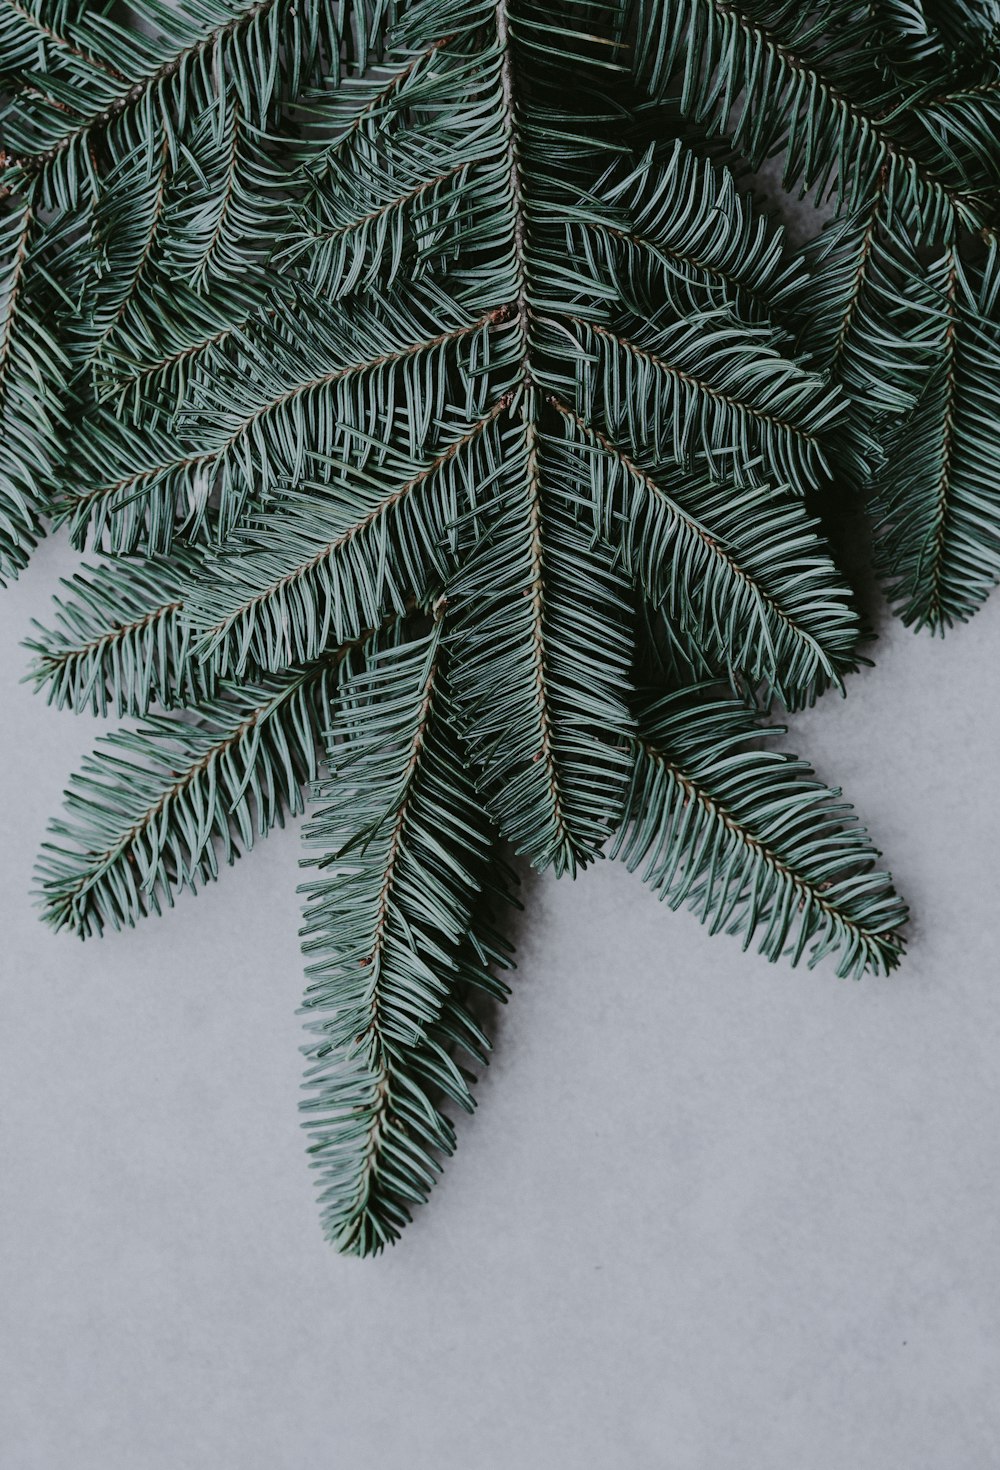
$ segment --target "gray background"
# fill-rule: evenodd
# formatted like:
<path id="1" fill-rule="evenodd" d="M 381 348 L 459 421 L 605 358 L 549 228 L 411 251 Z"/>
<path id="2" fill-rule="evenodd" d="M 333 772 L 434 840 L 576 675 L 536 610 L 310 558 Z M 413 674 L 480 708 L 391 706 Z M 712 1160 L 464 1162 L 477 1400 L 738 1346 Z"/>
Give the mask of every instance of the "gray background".
<path id="1" fill-rule="evenodd" d="M 366 1470 L 617 1470 L 989 1470 L 1000 1465 L 1000 1244 L 1000 988 L 996 771 L 1000 598 L 944 644 L 882 623 L 878 668 L 794 723 L 790 740 L 862 807 L 915 911 L 909 960 L 896 978 L 858 984 L 769 965 L 662 907 L 625 871 L 606 863 L 577 882 L 529 881 L 513 1000 L 500 1019 L 496 1055 L 436 1196 L 390 1255 L 367 1263 L 337 1258 L 321 1240 L 297 1122 L 300 967 L 294 830 L 277 834 L 213 889 L 134 933 L 84 945 L 39 926 L 28 900 L 30 862 L 68 774 L 98 732 L 93 720 L 54 713 L 16 682 L 26 660 L 17 643 L 68 557 L 53 544 L 2 602 L 3 844 L 2 1106 L 4 1206 L 0 1223 L 0 1386 L 3 1470 L 300 1470 L 311 1464 Z"/>

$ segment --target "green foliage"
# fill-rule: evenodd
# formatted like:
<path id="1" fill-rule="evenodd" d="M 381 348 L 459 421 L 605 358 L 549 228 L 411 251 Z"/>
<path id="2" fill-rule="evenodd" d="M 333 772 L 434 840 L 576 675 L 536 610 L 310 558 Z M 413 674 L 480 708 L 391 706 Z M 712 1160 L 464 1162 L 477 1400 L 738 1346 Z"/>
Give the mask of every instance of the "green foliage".
<path id="1" fill-rule="evenodd" d="M 329 657 L 303 670 L 236 688 L 227 688 L 192 708 L 193 720 L 152 714 L 138 730 L 124 729 L 106 737 L 72 781 L 66 797 L 66 817 L 53 822 L 38 865 L 39 892 L 46 918 L 56 929 L 68 927 L 81 936 L 133 924 L 137 918 L 172 905 L 176 890 L 196 887 L 218 876 L 220 861 L 229 862 L 283 818 L 302 809 L 302 788 L 317 775 L 329 697 Z"/>
<path id="2" fill-rule="evenodd" d="M 489 1044 L 468 1005 L 475 990 L 502 999 L 506 992 L 487 967 L 505 960 L 505 948 L 491 933 L 483 913 L 494 842 L 449 715 L 447 656 L 438 615 L 429 633 L 400 643 L 398 637 L 371 639 L 357 657 L 335 703 L 337 741 L 330 749 L 331 777 L 320 787 L 305 841 L 321 874 L 308 882 L 304 945 L 309 964 L 305 1007 L 315 1039 L 308 1048 L 306 1122 L 314 1164 L 320 1172 L 324 1226 L 338 1249 L 364 1255 L 394 1240 L 433 1181 L 439 1155 L 454 1150 L 454 1129 L 441 1100 L 472 1111 L 471 1079 L 451 1054 L 457 1046 L 474 1062 L 484 1063 Z"/>
<path id="3" fill-rule="evenodd" d="M 918 342 L 921 373 L 911 411 L 884 435 L 884 460 L 875 483 L 882 530 L 881 559 L 893 598 L 907 622 L 938 629 L 971 615 L 1000 578 L 1000 438 L 997 434 L 997 368 L 1000 363 L 1000 261 L 995 238 L 989 240 L 985 261 L 965 264 L 954 244 L 927 260 L 910 296 L 912 324 L 910 340 Z"/>
<path id="4" fill-rule="evenodd" d="M 52 484 L 61 419 L 58 384 L 65 367 L 65 355 L 47 325 L 44 307 L 45 293 L 33 270 L 38 246 L 36 216 L 29 202 L 18 199 L 6 215 L 0 214 L 0 584 L 21 571 L 42 529 L 41 519 Z"/>
<path id="5" fill-rule="evenodd" d="M 993 447 L 1000 436 L 997 394 L 983 389 L 1000 371 L 994 264 L 1000 209 L 1000 15 L 994 6 L 891 0 L 872 5 L 843 0 L 817 7 L 779 0 L 739 6 L 718 0 L 642 0 L 633 68 L 640 83 L 658 98 L 672 92 L 685 115 L 730 139 L 754 166 L 780 152 L 784 181 L 832 198 L 835 215 L 811 253 L 813 308 L 802 342 L 852 401 L 839 437 L 834 466 L 870 500 L 879 568 L 903 620 L 936 632 L 970 616 L 999 578 L 1000 504 Z"/>
<path id="6" fill-rule="evenodd" d="M 626 813 L 613 850 L 675 909 L 687 901 L 712 932 L 741 933 L 748 949 L 760 932 L 759 949 L 771 959 L 779 959 L 790 939 L 793 964 L 808 953 L 810 966 L 835 951 L 841 976 L 891 970 L 899 956 L 898 930 L 906 915 L 885 874 L 876 869 L 877 853 L 839 796 L 816 780 L 805 761 L 758 747 L 760 725 L 740 701 L 703 697 L 712 691 L 694 685 L 653 702 L 644 710 L 635 744 L 636 756 Z"/>
<path id="7" fill-rule="evenodd" d="M 204 883 L 285 815 L 309 807 L 304 947 L 309 961 L 306 1120 L 328 1236 L 362 1255 L 393 1241 L 455 1143 L 449 1109 L 472 1107 L 471 1072 L 488 1051 L 474 997 L 505 993 L 491 971 L 508 952 L 491 927 L 510 890 L 497 843 L 556 873 L 578 873 L 603 852 L 620 853 L 665 898 L 776 958 L 833 959 L 842 976 L 894 967 L 905 913 L 852 811 L 799 761 L 759 750 L 753 704 L 807 705 L 857 667 L 863 629 L 820 527 L 839 485 L 862 491 L 876 512 L 879 562 L 903 617 L 935 629 L 968 615 L 1000 574 L 995 216 L 1000 200 L 1000 52 L 990 5 L 706 0 L 354 0 L 338 6 L 143 0 L 112 12 L 77 0 L 0 0 L 0 426 L 0 559 L 14 575 L 49 518 L 104 559 L 68 582 L 52 630 L 33 633 L 34 679 L 56 704 L 141 722 L 106 739 L 74 782 L 39 865 L 46 918 L 83 935 L 130 923 Z M 786 186 L 814 191 L 834 212 L 818 243 L 797 259 L 736 180 L 778 153 Z"/>
<path id="8" fill-rule="evenodd" d="M 32 679 L 57 706 L 104 715 L 111 709 L 117 715 L 144 716 L 155 703 L 165 709 L 197 702 L 211 693 L 215 681 L 212 672 L 191 656 L 191 628 L 184 614 L 185 600 L 199 569 L 198 558 L 180 549 L 172 559 L 109 563 L 82 571 L 63 583 L 73 598 L 54 598 L 56 626 L 50 633 L 38 626 L 38 636 L 25 641 L 35 656 Z"/>

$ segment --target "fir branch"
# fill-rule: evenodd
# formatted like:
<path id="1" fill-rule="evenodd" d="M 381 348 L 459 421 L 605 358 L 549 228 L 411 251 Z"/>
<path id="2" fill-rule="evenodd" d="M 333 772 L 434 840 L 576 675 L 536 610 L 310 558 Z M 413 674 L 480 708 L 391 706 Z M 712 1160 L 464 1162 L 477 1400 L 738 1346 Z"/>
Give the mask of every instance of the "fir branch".
<path id="1" fill-rule="evenodd" d="M 36 634 L 24 644 L 35 656 L 30 675 L 37 689 L 44 690 L 50 703 L 104 716 L 111 710 L 118 716 L 144 716 L 154 702 L 165 709 L 209 699 L 215 682 L 211 672 L 192 656 L 192 636 L 183 609 L 201 569 L 201 559 L 176 551 L 169 561 L 112 562 L 83 570 L 62 583 L 71 597 L 54 599 L 56 625 L 50 632 L 35 621 Z"/>
<path id="2" fill-rule="evenodd" d="M 196 721 L 152 715 L 141 728 L 108 735 L 71 781 L 66 796 L 66 816 L 52 822 L 37 865 L 39 896 L 45 919 L 57 929 L 68 927 L 81 937 L 134 924 L 141 917 L 173 905 L 176 891 L 196 888 L 219 875 L 220 862 L 229 863 L 285 816 L 302 810 L 302 788 L 317 777 L 329 704 L 331 675 L 345 654 L 339 650 L 303 670 L 239 688 L 229 687 L 195 707 Z"/>
<path id="3" fill-rule="evenodd" d="M 716 666 L 746 677 L 754 687 L 762 682 L 788 706 L 810 701 L 831 684 L 842 687 L 842 675 L 855 667 L 858 624 L 849 593 L 798 500 L 766 488 L 744 490 L 668 470 L 659 480 L 605 435 L 594 430 L 556 397 L 550 401 L 567 426 L 567 437 L 555 453 L 563 459 L 567 499 L 587 503 L 574 487 L 588 480 L 594 485 L 594 524 L 653 605 L 661 605 Z"/>
<path id="4" fill-rule="evenodd" d="M 307 829 L 306 843 L 323 854 L 311 861 L 327 871 L 303 886 L 307 897 L 304 949 L 310 960 L 305 1010 L 315 1039 L 310 1045 L 304 1109 L 314 1166 L 319 1170 L 325 1232 L 339 1250 L 364 1256 L 392 1242 L 433 1183 L 440 1154 L 454 1151 L 454 1127 L 440 1107 L 441 1097 L 471 1111 L 469 1080 L 449 1054 L 456 1038 L 481 1062 L 488 1044 L 466 1008 L 465 994 L 472 987 L 498 992 L 485 964 L 504 957 L 476 922 L 492 842 L 449 725 L 439 607 L 429 635 L 393 647 L 375 640 L 341 694 L 331 761 L 338 775 L 318 792 L 319 806 Z M 486 947 L 478 953 L 467 936 L 478 931 Z"/>
<path id="5" fill-rule="evenodd" d="M 233 95 L 206 115 L 195 130 L 172 180 L 172 195 L 164 224 L 163 269 L 198 293 L 212 294 L 236 281 L 244 292 L 266 279 L 266 263 L 276 234 L 287 230 L 289 214 L 289 178 L 287 166 L 268 135 L 250 123 L 238 98 Z"/>
<path id="6" fill-rule="evenodd" d="M 151 141 L 144 128 L 117 169 L 107 177 L 101 199 L 94 213 L 94 238 L 107 243 L 99 247 L 88 316 L 79 329 L 88 362 L 100 358 L 130 305 L 136 299 L 153 254 L 160 225 L 170 167 L 169 146 L 166 133 L 154 134 Z"/>
<path id="7" fill-rule="evenodd" d="M 490 971 L 506 954 L 480 904 L 506 889 L 494 842 L 501 836 L 538 866 L 573 874 L 613 843 L 675 904 L 687 896 L 714 928 L 735 928 L 772 958 L 835 955 L 843 974 L 892 967 L 904 910 L 843 805 L 798 762 L 761 753 L 747 709 L 694 684 L 721 675 L 737 690 L 806 703 L 856 663 L 859 623 L 812 513 L 845 446 L 866 476 L 878 467 L 874 436 L 906 431 L 922 456 L 903 502 L 904 451 L 883 477 L 886 546 L 906 597 L 923 598 L 930 557 L 942 611 L 993 568 L 992 488 L 973 485 L 995 417 L 986 403 L 1000 275 L 957 252 L 958 227 L 992 204 L 985 73 L 950 71 L 931 86 L 938 50 L 879 57 L 866 42 L 890 24 L 872 16 L 843 44 L 844 0 L 825 18 L 776 0 L 749 9 L 719 0 L 659 0 L 647 35 L 633 5 L 447 0 L 316 7 L 181 0 L 175 14 L 155 1 L 145 30 L 98 15 L 52 21 L 82 51 L 113 52 L 118 79 L 17 21 L 5 119 L 8 243 L 0 279 L 0 403 L 31 450 L 41 441 L 21 388 L 45 319 L 74 362 L 42 377 L 73 393 L 58 496 L 42 495 L 75 537 L 119 556 L 73 581 L 51 631 L 34 637 L 35 680 L 59 704 L 134 713 L 143 725 L 111 736 L 76 777 L 38 865 L 48 921 L 84 935 L 160 910 L 301 805 L 326 765 L 306 835 L 317 866 L 305 888 L 310 1070 L 304 1110 L 329 1238 L 362 1255 L 394 1240 L 455 1142 L 447 1107 L 473 1101 L 456 1049 L 481 1063 L 488 1045 L 469 1008 L 469 990 L 503 993 Z M 681 136 L 652 138 L 675 114 L 648 99 L 674 80 L 709 130 L 730 126 L 754 155 L 786 145 L 788 172 L 840 187 L 843 206 L 812 284 L 726 170 L 706 163 Z M 636 691 L 648 665 L 674 694 L 652 708 Z M 817 311 L 799 340 L 798 316 L 814 291 Z M 940 292 L 944 251 L 955 289 Z M 34 211 L 20 250 L 22 208 Z"/>
<path id="8" fill-rule="evenodd" d="M 400 609 L 409 597 L 426 595 L 432 582 L 445 583 L 455 560 L 454 528 L 471 485 L 481 494 L 497 471 L 496 422 L 510 404 L 503 397 L 469 427 L 464 426 L 426 462 L 399 461 L 391 451 L 368 473 L 343 473 L 350 467 L 328 463 L 326 480 L 283 497 L 281 509 L 219 559 L 216 576 L 206 577 L 190 605 L 190 616 L 198 630 L 201 655 L 223 673 L 241 674 L 247 666 L 274 670 L 315 657 L 330 642 L 357 636 L 389 607 Z"/>
<path id="9" fill-rule="evenodd" d="M 356 135 L 376 123 L 375 135 L 381 136 L 384 130 L 388 106 L 400 107 L 417 77 L 440 50 L 448 45 L 453 38 L 447 35 L 436 37 L 413 55 L 400 57 L 386 79 L 380 76 L 356 78 L 353 86 L 344 89 L 354 93 L 349 105 L 353 114 L 349 124 L 338 139 L 332 142 L 324 138 L 319 154 L 310 154 L 310 171 L 314 178 L 319 178 L 342 152 L 355 141 Z M 330 108 L 342 109 L 344 104 L 339 95 L 330 96 L 325 91 L 302 101 L 301 110 L 307 120 L 321 119 L 328 124 Z M 358 107 L 358 93 L 363 93 L 364 99 Z"/>
<path id="10" fill-rule="evenodd" d="M 59 431 L 64 422 L 59 389 L 66 367 L 66 358 L 47 325 L 44 299 L 39 301 L 32 266 L 36 245 L 37 220 L 32 206 L 21 202 L 0 216 L 0 584 L 19 573 L 41 533 L 52 485 Z"/>
<path id="11" fill-rule="evenodd" d="M 852 212 L 865 202 L 882 170 L 887 170 L 895 207 L 936 233 L 953 229 L 955 221 L 975 227 L 987 223 L 994 192 L 962 168 L 953 148 L 932 137 L 916 104 L 899 107 L 886 91 L 869 42 L 877 25 L 867 7 L 840 0 L 819 21 L 814 11 L 786 0 L 751 7 L 724 0 L 639 0 L 636 72 L 658 97 L 678 76 L 682 111 L 730 136 L 755 167 L 781 148 L 784 183 L 837 192 L 843 208 Z"/>
<path id="12" fill-rule="evenodd" d="M 813 376 L 796 367 L 763 340 L 754 341 L 749 326 L 737 331 L 725 321 L 706 318 L 679 324 L 635 323 L 636 336 L 575 317 L 569 318 L 581 337 L 581 355 L 596 358 L 594 377 L 600 385 L 599 406 L 613 434 L 622 432 L 657 458 L 671 457 L 681 464 L 689 464 L 695 444 L 713 474 L 755 478 L 752 468 L 762 460 L 774 466 L 779 478 L 801 492 L 818 486 L 829 472 L 819 435 L 842 411 L 842 403 Z M 732 392 L 728 386 L 739 379 L 742 392 Z"/>
<path id="13" fill-rule="evenodd" d="M 906 623 L 936 631 L 969 618 L 1000 578 L 1000 428 L 995 387 L 1000 360 L 1000 327 L 997 310 L 1000 293 L 1000 247 L 991 239 L 982 268 L 964 264 L 953 246 L 909 282 L 918 320 L 912 336 L 922 345 L 923 378 L 914 407 L 888 433 L 886 452 L 872 485 L 879 566 L 889 585 L 889 594 Z"/>
<path id="14" fill-rule="evenodd" d="M 267 501 L 281 484 L 300 475 L 306 456 L 333 452 L 343 414 L 333 412 L 341 388 L 339 403 L 372 404 L 386 375 L 392 367 L 420 382 L 424 358 L 444 355 L 451 346 L 468 341 L 490 324 L 487 318 L 447 325 L 419 319 L 420 298 L 411 297 L 411 311 L 392 320 L 357 306 L 343 316 L 323 316 L 318 303 L 311 302 L 310 334 L 295 336 L 300 311 L 276 304 L 272 321 L 258 316 L 246 333 L 235 331 L 202 353 L 197 418 L 204 444 L 190 447 L 165 429 L 131 444 L 105 420 L 121 447 L 100 439 L 101 468 L 122 448 L 137 465 L 122 464 L 110 481 L 94 465 L 93 482 L 65 495 L 62 510 L 78 543 L 102 544 L 118 555 L 143 545 L 151 552 L 168 550 L 180 514 L 198 531 L 205 511 L 192 518 L 191 503 L 204 507 L 213 488 L 219 495 L 216 521 L 225 536 L 238 525 L 249 502 Z M 181 432 L 196 417 L 194 408 L 175 420 Z M 421 417 L 432 404 L 419 404 Z"/>
<path id="15" fill-rule="evenodd" d="M 618 819 L 626 774 L 621 743 L 633 726 L 626 703 L 631 644 L 627 601 L 609 554 L 600 554 L 587 530 L 564 505 L 553 483 L 545 445 L 534 428 L 537 412 L 532 389 L 510 410 L 512 421 L 505 434 L 505 466 L 491 498 L 481 508 L 483 536 L 448 586 L 454 622 L 454 686 L 472 756 L 481 767 L 488 806 L 503 834 L 539 866 L 553 865 L 557 873 L 585 866 Z"/>
<path id="16" fill-rule="evenodd" d="M 711 931 L 741 934 L 747 949 L 760 934 L 758 949 L 772 961 L 785 953 L 793 965 L 806 956 L 811 967 L 833 952 L 841 977 L 892 970 L 902 951 L 898 932 L 907 915 L 887 876 L 875 867 L 877 852 L 840 795 L 819 783 L 807 765 L 796 758 L 756 748 L 761 728 L 740 702 L 706 698 L 707 690 L 697 686 L 665 697 L 644 712 L 624 821 L 612 849 L 674 909 L 687 902 Z"/>
<path id="17" fill-rule="evenodd" d="M 236 335 L 251 330 L 254 320 L 272 321 L 280 306 L 262 304 L 270 298 L 242 286 L 238 294 L 217 283 L 210 298 L 197 295 L 182 282 L 173 281 L 168 296 L 158 288 L 144 311 L 133 302 L 120 321 L 114 342 L 108 345 L 98 380 L 99 396 L 118 414 L 139 421 L 162 414 L 170 421 L 194 395 L 196 382 L 214 370 Z"/>
<path id="18" fill-rule="evenodd" d="M 230 14 L 215 25 L 190 37 L 185 45 L 163 57 L 155 67 L 131 83 L 126 89 L 104 99 L 103 105 L 89 115 L 83 114 L 78 122 L 66 130 L 49 146 L 37 152 L 29 151 L 15 162 L 23 169 L 31 173 L 43 168 L 96 130 L 105 128 L 122 114 L 146 102 L 206 52 L 217 49 L 227 39 L 266 15 L 279 4 L 282 0 L 257 0 L 252 4 L 244 7 L 235 15 Z"/>
<path id="19" fill-rule="evenodd" d="M 878 466 L 881 426 L 912 410 L 922 379 L 920 333 L 914 335 L 907 280 L 921 273 L 909 237 L 892 222 L 884 189 L 880 185 L 865 208 L 830 223 L 806 251 L 813 274 L 810 308 L 802 340 L 813 362 L 827 367 L 832 380 L 844 391 L 850 405 L 834 448 L 836 469 L 853 488 L 865 490 Z"/>
<path id="20" fill-rule="evenodd" d="M 17 449 L 0 443 L 0 580 L 16 574 L 27 558 L 27 551 L 33 545 L 38 533 L 37 511 Z M 11 397 L 10 380 L 15 371 L 14 349 L 18 310 L 32 221 L 31 211 L 26 207 L 12 215 L 0 239 L 4 273 L 0 281 L 0 411 Z"/>
<path id="21" fill-rule="evenodd" d="M 612 276 L 648 274 L 643 293 L 651 302 L 664 297 L 677 303 L 678 314 L 691 315 L 722 307 L 746 322 L 783 320 L 796 306 L 806 286 L 800 265 L 783 258 L 781 232 L 773 229 L 738 195 L 732 174 L 714 168 L 675 139 L 665 164 L 652 163 L 649 155 L 633 168 L 614 167 L 597 186 L 604 208 L 585 222 L 583 239 L 574 228 L 569 233 L 570 242 L 582 249 L 594 248 L 592 237 L 620 242 L 635 258 L 623 263 L 618 250 L 611 254 L 605 266 Z"/>
<path id="22" fill-rule="evenodd" d="M 115 81 L 121 82 L 126 80 L 125 76 L 105 58 L 81 45 L 67 32 L 57 31 L 51 21 L 47 22 L 26 4 L 18 0 L 4 0 L 5 6 L 29 32 L 83 63 L 85 67 L 102 72 Z M 5 52 L 4 67 L 13 67 L 13 58 L 10 52 Z"/>

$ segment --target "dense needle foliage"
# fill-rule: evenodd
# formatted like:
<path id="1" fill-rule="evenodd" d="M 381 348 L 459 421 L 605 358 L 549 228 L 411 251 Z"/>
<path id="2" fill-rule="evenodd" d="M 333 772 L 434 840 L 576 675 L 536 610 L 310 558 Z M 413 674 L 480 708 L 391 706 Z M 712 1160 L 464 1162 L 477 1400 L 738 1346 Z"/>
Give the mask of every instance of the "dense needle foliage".
<path id="1" fill-rule="evenodd" d="M 332 5 L 224 0 L 0 0 L 0 571 L 15 576 L 48 524 L 63 524 L 89 558 L 59 594 L 53 626 L 31 635 L 35 681 L 57 705 L 130 718 L 75 775 L 38 865 L 45 917 L 84 936 L 130 924 L 211 878 L 287 814 L 305 810 L 308 1063 L 304 1112 L 330 1240 L 362 1255 L 394 1240 L 455 1142 L 449 1106 L 472 1107 L 471 1071 L 489 1051 L 475 997 L 504 998 L 509 948 L 497 930 L 513 889 L 498 843 L 561 875 L 618 854 L 664 898 L 775 958 L 833 959 L 842 976 L 894 967 L 905 912 L 852 810 L 799 760 L 760 748 L 760 710 L 809 703 L 857 666 L 862 626 L 820 527 L 823 510 L 850 491 L 872 506 L 879 563 L 903 617 L 936 630 L 969 615 L 1000 574 L 999 264 L 993 227 L 1000 202 L 1000 17 L 989 4 L 731 4 L 726 0 L 344 0 Z M 830 223 L 798 260 L 740 182 L 775 154 L 787 185 L 829 203 Z"/>

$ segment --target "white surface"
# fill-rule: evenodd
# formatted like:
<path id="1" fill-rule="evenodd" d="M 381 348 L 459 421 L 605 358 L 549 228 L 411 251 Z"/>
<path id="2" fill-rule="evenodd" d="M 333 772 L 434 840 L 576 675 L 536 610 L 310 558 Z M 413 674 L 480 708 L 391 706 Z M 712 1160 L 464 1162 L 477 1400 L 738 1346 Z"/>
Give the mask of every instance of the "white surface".
<path id="1" fill-rule="evenodd" d="M 82 945 L 40 927 L 27 900 L 32 857 L 69 771 L 99 731 L 96 721 L 53 713 L 16 681 L 26 658 L 17 645 L 65 556 L 52 546 L 2 602 L 3 956 L 0 1097 L 5 1202 L 0 1223 L 0 1461 L 6 1470 L 558 1470 L 986 1470 L 1000 1465 L 1000 987 L 996 768 L 1000 599 L 944 644 L 886 627 L 876 670 L 795 723 L 790 740 L 862 807 L 915 911 L 910 957 L 897 978 L 858 984 L 768 965 L 659 906 L 625 871 L 604 865 L 577 884 L 532 881 L 519 937 L 519 973 L 476 1113 L 431 1203 L 388 1257 L 363 1263 L 337 1258 L 321 1240 L 296 1117 L 299 1071 L 296 833 L 277 834 L 212 890 L 130 935 Z"/>

